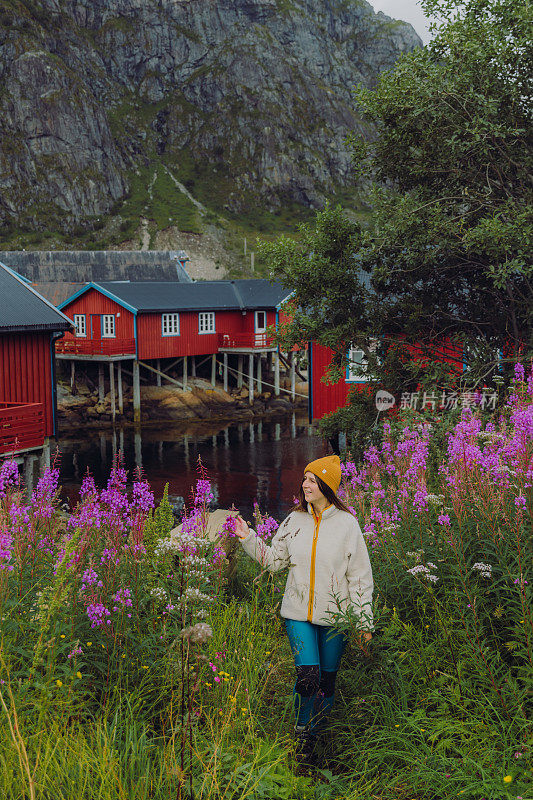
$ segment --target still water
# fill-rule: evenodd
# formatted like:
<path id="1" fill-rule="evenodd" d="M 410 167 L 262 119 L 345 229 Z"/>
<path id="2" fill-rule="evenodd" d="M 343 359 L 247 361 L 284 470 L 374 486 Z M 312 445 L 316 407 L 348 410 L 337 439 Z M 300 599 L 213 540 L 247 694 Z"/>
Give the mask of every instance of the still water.
<path id="1" fill-rule="evenodd" d="M 136 467 L 141 467 L 154 492 L 156 500 L 160 499 L 168 481 L 170 499 L 177 511 L 190 500 L 192 488 L 197 480 L 199 457 L 212 484 L 215 507 L 228 508 L 233 504 L 250 520 L 254 501 L 258 502 L 261 509 L 281 521 L 293 507 L 293 497 L 297 493 L 303 470 L 307 463 L 330 452 L 327 443 L 307 424 L 307 417 L 293 414 L 275 421 L 270 420 L 228 424 L 205 421 L 191 425 L 157 427 L 145 426 L 135 432 L 132 428 L 101 432 L 61 435 L 58 444 L 60 456 L 60 481 L 64 498 L 72 505 L 76 503 L 81 482 L 88 468 L 100 488 L 105 483 L 117 452 L 122 452 L 124 466 L 132 479 Z"/>

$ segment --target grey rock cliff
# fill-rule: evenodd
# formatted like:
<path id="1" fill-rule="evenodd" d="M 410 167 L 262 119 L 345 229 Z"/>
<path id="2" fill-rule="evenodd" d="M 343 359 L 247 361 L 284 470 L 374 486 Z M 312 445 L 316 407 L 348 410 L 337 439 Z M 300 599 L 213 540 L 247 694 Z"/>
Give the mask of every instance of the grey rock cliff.
<path id="1" fill-rule="evenodd" d="M 256 198 L 274 207 L 287 200 L 319 205 L 326 195 L 349 181 L 349 153 L 344 140 L 348 131 L 365 129 L 353 109 L 352 88 L 357 83 L 373 86 L 380 72 L 392 66 L 401 54 L 422 44 L 412 27 L 375 13 L 365 0 L 41 0 L 13 0 L 0 15 L 0 222 L 25 220 L 36 228 L 47 223 L 67 227 L 74 222 L 110 212 L 128 193 L 130 171 L 159 159 L 177 169 L 187 158 L 199 173 L 209 167 L 227 208 L 239 212 Z"/>

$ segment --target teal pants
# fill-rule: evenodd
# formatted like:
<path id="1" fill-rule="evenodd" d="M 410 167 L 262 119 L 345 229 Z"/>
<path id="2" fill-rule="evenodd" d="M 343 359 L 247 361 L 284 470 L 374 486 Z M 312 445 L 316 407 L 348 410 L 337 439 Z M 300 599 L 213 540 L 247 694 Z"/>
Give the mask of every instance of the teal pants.
<path id="1" fill-rule="evenodd" d="M 285 624 L 296 667 L 296 682 L 293 690 L 296 728 L 312 730 L 328 715 L 334 704 L 335 681 L 341 658 L 347 642 L 347 635 L 327 626 L 316 625 L 307 621 L 284 619 Z"/>

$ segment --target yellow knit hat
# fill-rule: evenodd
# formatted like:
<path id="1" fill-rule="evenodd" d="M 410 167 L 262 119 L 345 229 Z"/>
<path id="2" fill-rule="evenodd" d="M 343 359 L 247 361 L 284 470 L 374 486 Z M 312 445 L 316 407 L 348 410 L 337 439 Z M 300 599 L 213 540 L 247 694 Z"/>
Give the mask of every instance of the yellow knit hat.
<path id="1" fill-rule="evenodd" d="M 341 483 L 341 475 L 340 458 L 336 455 L 332 455 L 321 458 L 311 462 L 305 467 L 304 472 L 311 472 L 322 480 L 325 484 L 329 486 L 336 495 Z"/>

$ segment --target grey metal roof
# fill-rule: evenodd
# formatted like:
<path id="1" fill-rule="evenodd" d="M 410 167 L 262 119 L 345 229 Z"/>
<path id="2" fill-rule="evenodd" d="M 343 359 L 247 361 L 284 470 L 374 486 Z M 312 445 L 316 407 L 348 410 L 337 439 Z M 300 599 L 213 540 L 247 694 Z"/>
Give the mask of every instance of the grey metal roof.
<path id="1" fill-rule="evenodd" d="M 290 293 L 278 284 L 272 284 L 266 279 L 236 281 L 204 281 L 192 283 L 164 282 L 101 282 L 95 285 L 102 288 L 104 292 L 117 298 L 140 312 L 222 310 L 246 310 L 260 308 L 268 309 L 273 308 Z"/>
<path id="2" fill-rule="evenodd" d="M 65 315 L 58 310 L 10 268 L 0 262 L 0 332 L 18 332 L 35 330 L 50 331 L 61 331 L 71 328 L 72 324 Z"/>
<path id="3" fill-rule="evenodd" d="M 0 251 L 0 260 L 12 269 L 33 282 L 66 282 L 83 283 L 92 281 L 145 280 L 192 282 L 184 266 L 189 259 L 184 251 L 25 251 Z"/>
<path id="4" fill-rule="evenodd" d="M 232 281 L 246 309 L 267 308 L 276 308 L 282 300 L 286 299 L 291 294 L 291 290 L 284 287 L 279 283 L 272 282 L 262 279 L 243 279 Z"/>

